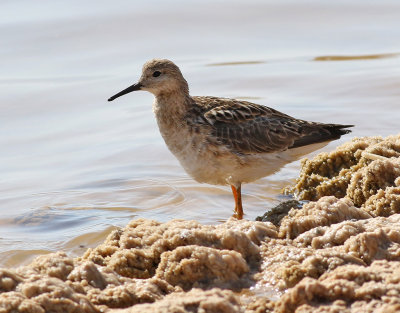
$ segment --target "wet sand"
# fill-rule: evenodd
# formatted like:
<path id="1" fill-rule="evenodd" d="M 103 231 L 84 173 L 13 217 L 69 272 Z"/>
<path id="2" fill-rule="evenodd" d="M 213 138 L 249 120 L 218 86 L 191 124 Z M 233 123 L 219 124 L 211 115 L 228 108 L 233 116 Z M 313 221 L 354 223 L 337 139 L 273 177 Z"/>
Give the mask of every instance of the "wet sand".
<path id="1" fill-rule="evenodd" d="M 356 138 L 330 153 L 321 153 L 311 160 L 303 161 L 302 174 L 293 190 L 301 197 L 314 197 L 300 208 L 294 204 L 292 209 L 275 223 L 231 219 L 220 225 L 204 225 L 196 221 L 174 220 L 164 223 L 146 219 L 134 219 L 126 227 L 112 231 L 103 243 L 86 251 L 81 257 L 70 258 L 63 251 L 38 257 L 31 264 L 13 269 L 0 269 L 0 310 L 6 312 L 197 312 L 397 312 L 400 305 L 400 135 L 385 138 L 377 137 Z"/>

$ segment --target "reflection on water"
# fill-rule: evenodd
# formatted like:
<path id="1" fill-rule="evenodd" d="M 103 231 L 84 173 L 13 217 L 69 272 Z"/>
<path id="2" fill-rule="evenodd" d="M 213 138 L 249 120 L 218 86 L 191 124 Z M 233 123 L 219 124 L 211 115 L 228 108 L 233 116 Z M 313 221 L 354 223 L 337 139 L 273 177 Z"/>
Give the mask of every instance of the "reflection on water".
<path id="1" fill-rule="evenodd" d="M 314 61 L 342 61 L 363 60 L 370 60 L 386 58 L 390 58 L 399 57 L 400 53 L 389 53 L 385 54 L 376 54 L 364 55 L 342 56 L 338 55 L 334 56 L 319 56 L 314 58 Z"/>
<path id="2" fill-rule="evenodd" d="M 239 98 L 267 105 L 301 119 L 357 125 L 352 134 L 327 146 L 324 150 L 329 150 L 353 136 L 386 135 L 398 133 L 400 69 L 400 21 L 397 14 L 400 3 L 387 0 L 374 3 L 356 0 L 330 3 L 318 1 L 235 1 L 228 5 L 224 2 L 203 1 L 201 5 L 184 4 L 178 0 L 149 2 L 67 1 L 33 3 L 24 0 L 17 2 L 6 1 L 0 4 L 4 17 L 0 25 L 2 68 L 0 75 L 0 265 L 14 266 L 28 261 L 35 255 L 61 249 L 78 256 L 85 249 L 101 242 L 111 229 L 125 225 L 130 219 L 142 217 L 166 221 L 174 218 L 195 219 L 204 223 L 219 223 L 230 217 L 233 209 L 233 199 L 229 187 L 204 185 L 190 179 L 167 149 L 159 133 L 151 109 L 152 96 L 145 93 L 132 94 L 115 103 L 107 103 L 108 97 L 138 79 L 143 62 L 153 57 L 170 58 L 180 66 L 189 83 L 192 95 L 208 95 Z M 300 162 L 294 162 L 275 175 L 242 187 L 246 218 L 253 219 L 286 198 L 279 193 L 298 176 Z"/>
<path id="3" fill-rule="evenodd" d="M 228 62 L 212 63 L 206 65 L 211 66 L 222 66 L 239 65 L 244 65 L 261 64 L 266 62 L 264 61 L 230 61 L 232 62 Z"/>

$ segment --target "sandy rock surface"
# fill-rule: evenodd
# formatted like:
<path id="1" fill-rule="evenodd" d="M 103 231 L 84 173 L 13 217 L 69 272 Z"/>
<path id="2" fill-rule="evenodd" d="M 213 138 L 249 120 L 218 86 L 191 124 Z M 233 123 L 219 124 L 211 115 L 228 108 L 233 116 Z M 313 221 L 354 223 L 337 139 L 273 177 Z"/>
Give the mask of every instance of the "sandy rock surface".
<path id="1" fill-rule="evenodd" d="M 331 195 L 341 198 L 345 197 L 351 200 L 356 207 L 361 207 L 375 215 L 388 216 L 395 213 L 400 213 L 400 135 L 385 138 L 375 137 L 355 138 L 351 141 L 344 144 L 331 153 L 320 153 L 313 160 L 303 159 L 301 173 L 296 185 L 287 191 L 296 193 L 299 199 L 316 201 L 322 197 Z"/>
<path id="2" fill-rule="evenodd" d="M 115 313 L 140 313 L 144 312 L 165 313 L 195 312 L 214 313 L 240 313 L 244 312 L 239 302 L 237 297 L 235 297 L 234 293 L 228 290 L 215 289 L 210 290 L 194 289 L 185 293 L 181 292 L 169 294 L 160 301 L 150 304 L 145 304 L 137 305 L 127 309 L 112 311 Z"/>
<path id="3" fill-rule="evenodd" d="M 231 220 L 218 226 L 202 225 L 193 221 L 184 221 L 174 220 L 164 224 L 149 220 L 140 219 L 133 221 L 123 229 L 112 232 L 104 243 L 93 249 L 89 249 L 82 257 L 73 259 L 61 252 L 46 255 L 36 258 L 30 265 L 17 268 L 0 270 L 0 312 L 100 312 L 115 309 L 130 308 L 135 312 L 139 310 L 148 310 L 148 312 L 167 312 L 176 307 L 177 312 L 190 312 L 199 310 L 203 312 L 241 312 L 243 308 L 239 303 L 239 298 L 230 290 L 239 291 L 254 284 L 253 276 L 260 263 L 260 244 L 266 240 L 277 236 L 276 227 L 269 223 Z M 143 303 L 155 303 L 139 309 L 134 306 Z M 223 289 L 211 289 L 217 287 Z"/>
<path id="4" fill-rule="evenodd" d="M 400 312 L 400 136 L 392 136 L 385 139 L 379 137 L 354 139 L 331 153 L 320 154 L 312 160 L 304 160 L 301 176 L 293 189 L 300 198 L 313 200 L 300 207 L 291 204 L 276 211 L 277 218 L 267 215 L 274 223 L 230 220 L 220 225 L 202 225 L 197 222 L 176 220 L 165 223 L 142 219 L 133 220 L 124 228 L 112 232 L 103 244 L 86 252 L 81 258 L 71 258 L 61 251 L 36 258 L 30 265 L 9 269 L 0 269 L 0 313 L 23 312 L 110 312 L 114 313 L 153 312 L 258 312 Z"/>

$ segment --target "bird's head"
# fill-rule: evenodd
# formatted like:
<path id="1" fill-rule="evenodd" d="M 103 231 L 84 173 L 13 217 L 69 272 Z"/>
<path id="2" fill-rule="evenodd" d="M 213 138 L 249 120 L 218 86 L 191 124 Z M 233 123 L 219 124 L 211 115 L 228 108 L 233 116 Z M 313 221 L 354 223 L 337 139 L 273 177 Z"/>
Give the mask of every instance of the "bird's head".
<path id="1" fill-rule="evenodd" d="M 171 61 L 164 59 L 154 59 L 145 63 L 142 70 L 142 74 L 138 82 L 120 92 L 108 99 L 109 102 L 121 96 L 136 90 L 144 90 L 150 92 L 156 96 L 166 95 L 176 93 L 181 93 L 188 94 L 188 85 L 181 72 L 178 66 L 177 66 Z"/>

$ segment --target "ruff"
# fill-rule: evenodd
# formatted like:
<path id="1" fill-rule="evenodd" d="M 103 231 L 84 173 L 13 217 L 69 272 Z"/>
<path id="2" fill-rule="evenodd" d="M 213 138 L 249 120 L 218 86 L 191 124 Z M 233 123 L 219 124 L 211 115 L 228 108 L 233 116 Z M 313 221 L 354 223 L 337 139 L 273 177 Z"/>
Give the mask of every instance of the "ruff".
<path id="1" fill-rule="evenodd" d="M 170 150 L 180 162 L 189 175 L 199 182 L 220 185 L 230 185 L 235 201 L 235 216 L 240 220 L 243 216 L 241 193 L 241 184 L 251 182 L 276 172 L 285 165 L 319 148 L 349 132 L 348 128 L 354 125 L 345 125 L 310 122 L 294 118 L 268 107 L 244 101 L 216 97 L 190 96 L 188 84 L 178 67 L 173 62 L 163 59 L 154 59 L 144 64 L 140 81 L 113 96 L 107 100 L 111 101 L 132 91 L 143 90 L 151 92 L 155 97 L 153 108 L 161 134 Z"/>

